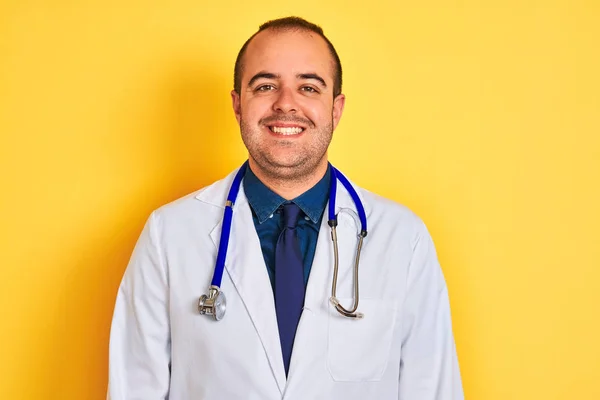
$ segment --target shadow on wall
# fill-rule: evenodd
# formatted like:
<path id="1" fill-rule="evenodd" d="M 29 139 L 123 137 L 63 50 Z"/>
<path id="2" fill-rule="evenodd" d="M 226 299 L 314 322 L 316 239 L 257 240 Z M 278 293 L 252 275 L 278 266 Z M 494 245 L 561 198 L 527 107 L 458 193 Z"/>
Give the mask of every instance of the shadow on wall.
<path id="1" fill-rule="evenodd" d="M 156 113 L 144 112 L 143 115 L 151 115 L 154 123 L 142 125 L 154 127 L 148 132 L 144 132 L 137 138 L 125 142 L 129 149 L 119 150 L 119 154 L 148 152 L 136 176 L 142 177 L 143 182 L 128 182 L 135 190 L 115 205 L 114 215 L 98 224 L 98 218 L 92 217 L 98 210 L 90 209 L 88 214 L 93 227 L 83 221 L 77 223 L 87 227 L 82 231 L 94 233 L 82 235 L 80 243 L 73 243 L 73 249 L 65 249 L 64 268 L 75 272 L 66 280 L 64 290 L 57 290 L 63 297 L 59 313 L 54 320 L 56 324 L 49 333 L 48 343 L 53 347 L 48 352 L 49 388 L 56 389 L 45 398 L 98 400 L 106 398 L 109 331 L 117 289 L 136 241 L 150 212 L 166 203 L 198 189 L 224 176 L 232 167 L 244 159 L 245 153 L 231 108 L 228 76 L 208 72 L 205 67 L 181 69 L 170 75 L 161 89 L 157 90 L 157 99 L 143 103 L 150 106 Z M 86 381 L 81 383 L 82 371 L 86 371 Z M 106 162 L 127 163 L 119 159 Z M 199 290 L 205 283 L 199 282 Z M 133 146 L 140 139 L 139 146 Z"/>

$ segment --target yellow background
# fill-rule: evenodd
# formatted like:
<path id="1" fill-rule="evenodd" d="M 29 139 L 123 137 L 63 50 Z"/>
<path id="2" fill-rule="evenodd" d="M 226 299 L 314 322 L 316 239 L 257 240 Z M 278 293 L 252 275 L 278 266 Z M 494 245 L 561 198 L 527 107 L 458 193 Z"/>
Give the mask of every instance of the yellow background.
<path id="1" fill-rule="evenodd" d="M 104 399 L 107 374 L 107 340 L 116 290 L 138 234 L 152 209 L 218 179 L 244 161 L 245 153 L 230 105 L 233 63 L 241 44 L 265 20 L 295 13 L 321 24 L 339 51 L 343 64 L 347 107 L 331 147 L 330 160 L 357 183 L 411 207 L 431 229 L 450 290 L 455 332 L 466 397 L 473 400 L 600 399 L 600 11 L 599 1 L 373 1 L 361 2 L 310 0 L 299 2 L 263 1 L 29 1 L 0 2 L 0 186 L 1 238 L 0 397 L 4 399 Z"/>

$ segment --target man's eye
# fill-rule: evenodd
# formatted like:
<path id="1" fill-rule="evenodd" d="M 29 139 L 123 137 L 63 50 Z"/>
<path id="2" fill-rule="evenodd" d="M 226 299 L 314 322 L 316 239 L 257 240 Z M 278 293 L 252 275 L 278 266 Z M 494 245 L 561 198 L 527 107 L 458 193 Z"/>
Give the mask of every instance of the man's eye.
<path id="1" fill-rule="evenodd" d="M 318 91 L 313 87 L 309 86 L 305 86 L 301 88 L 301 90 L 306 92 L 313 93 L 317 93 Z"/>
<path id="2" fill-rule="evenodd" d="M 269 91 L 274 89 L 274 86 L 269 84 L 264 84 L 266 85 L 262 85 L 256 88 L 256 91 L 263 92 Z"/>

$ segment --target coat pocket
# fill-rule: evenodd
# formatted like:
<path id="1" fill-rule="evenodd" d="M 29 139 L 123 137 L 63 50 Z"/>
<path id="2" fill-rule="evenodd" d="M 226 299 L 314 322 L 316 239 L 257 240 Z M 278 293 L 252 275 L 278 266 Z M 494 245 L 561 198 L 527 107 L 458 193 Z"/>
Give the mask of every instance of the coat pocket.
<path id="1" fill-rule="evenodd" d="M 328 351 L 327 358 L 329 371 L 334 381 L 380 381 L 388 364 L 393 337 L 396 315 L 396 308 L 393 301 L 378 299 L 365 299 L 360 299 L 358 311 L 364 314 L 364 319 L 353 319 L 342 316 L 333 307 L 329 305 L 328 326 Z M 345 306 L 352 304 L 353 300 L 345 298 L 339 300 Z"/>

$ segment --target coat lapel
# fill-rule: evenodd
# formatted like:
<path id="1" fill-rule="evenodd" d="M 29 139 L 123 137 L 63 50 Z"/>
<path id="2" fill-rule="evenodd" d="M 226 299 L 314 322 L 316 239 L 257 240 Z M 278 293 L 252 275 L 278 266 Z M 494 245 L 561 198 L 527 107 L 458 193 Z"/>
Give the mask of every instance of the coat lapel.
<path id="1" fill-rule="evenodd" d="M 230 239 L 230 243 L 226 257 L 225 268 L 245 306 L 261 341 L 281 393 L 285 390 L 286 379 L 281 350 L 273 295 L 258 236 L 255 229 L 250 208 L 242 186 L 234 205 Z M 210 236 L 216 247 L 219 247 L 220 236 L 222 225 L 222 220 L 211 231 Z M 229 191 L 229 185 L 224 185 L 224 190 Z M 224 196 L 216 196 L 222 199 L 226 199 L 227 192 Z"/>

